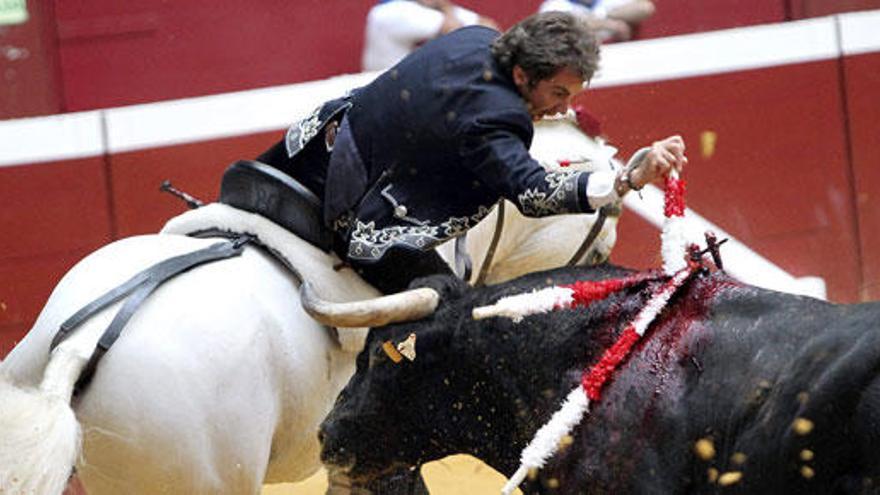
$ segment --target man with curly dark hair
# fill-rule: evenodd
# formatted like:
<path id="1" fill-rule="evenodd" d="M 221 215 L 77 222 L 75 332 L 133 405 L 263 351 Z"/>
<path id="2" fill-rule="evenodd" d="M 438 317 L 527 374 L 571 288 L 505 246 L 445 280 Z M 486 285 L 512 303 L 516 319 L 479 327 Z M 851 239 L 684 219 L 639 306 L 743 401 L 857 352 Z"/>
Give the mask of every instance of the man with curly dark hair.
<path id="1" fill-rule="evenodd" d="M 591 212 L 685 164 L 684 143 L 674 136 L 636 154 L 639 165 L 622 172 L 548 172 L 528 154 L 535 119 L 567 111 L 570 100 L 586 86 L 598 68 L 599 46 L 590 28 L 570 13 L 550 12 L 528 17 L 503 34 L 487 27 L 465 27 L 429 42 L 364 87 L 322 105 L 310 117 L 292 126 L 283 140 L 258 158 L 289 174 L 320 198 L 324 225 L 333 231 L 333 249 L 368 281 L 386 294 L 404 289 L 414 277 L 450 270 L 432 248 L 448 239 L 461 236 L 487 214 L 500 197 L 511 200 L 524 215 L 537 217 L 557 214 Z"/>

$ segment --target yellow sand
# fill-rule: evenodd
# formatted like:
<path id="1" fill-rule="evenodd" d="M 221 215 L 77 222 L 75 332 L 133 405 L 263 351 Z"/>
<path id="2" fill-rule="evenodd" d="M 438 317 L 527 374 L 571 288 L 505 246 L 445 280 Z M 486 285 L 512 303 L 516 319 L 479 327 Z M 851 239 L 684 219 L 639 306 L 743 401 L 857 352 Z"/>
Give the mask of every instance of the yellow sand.
<path id="1" fill-rule="evenodd" d="M 462 455 L 457 455 L 427 464 L 421 469 L 431 495 L 468 495 L 499 494 L 506 480 L 503 476 L 493 469 L 480 461 L 470 456 Z M 324 495 L 327 486 L 326 473 L 322 470 L 307 480 L 299 483 L 287 484 L 267 485 L 261 495 Z"/>

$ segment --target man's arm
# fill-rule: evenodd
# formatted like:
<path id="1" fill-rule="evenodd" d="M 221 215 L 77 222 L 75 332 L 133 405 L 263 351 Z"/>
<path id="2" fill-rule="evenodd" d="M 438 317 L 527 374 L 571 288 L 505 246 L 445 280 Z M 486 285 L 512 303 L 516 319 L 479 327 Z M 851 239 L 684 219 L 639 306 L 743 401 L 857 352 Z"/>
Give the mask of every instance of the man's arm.
<path id="1" fill-rule="evenodd" d="M 597 209 L 622 197 L 631 190 L 640 190 L 646 185 L 662 178 L 669 174 L 672 169 L 681 173 L 687 161 L 684 143 L 680 136 L 672 136 L 663 140 L 655 142 L 649 147 L 642 148 L 633 155 L 623 170 L 602 170 L 591 173 L 587 186 L 587 197 L 592 208 Z"/>
<path id="2" fill-rule="evenodd" d="M 480 25 L 492 28 L 498 30 L 498 25 L 493 19 L 480 15 L 473 11 L 455 4 L 448 0 L 419 0 L 422 4 L 439 11 L 444 15 L 444 21 L 441 30 L 441 34 L 445 34 L 461 27 L 473 25 Z"/>
<path id="3" fill-rule="evenodd" d="M 459 15 L 458 8 L 453 4 L 447 0 L 435 0 L 435 8 L 443 14 L 443 22 L 441 26 L 439 35 L 446 34 L 466 25 L 466 22 Z"/>
<path id="4" fill-rule="evenodd" d="M 655 6 L 651 0 L 632 0 L 621 5 L 610 8 L 607 13 L 607 17 L 624 21 L 630 24 L 637 24 L 652 16 L 655 12 Z"/>
<path id="5" fill-rule="evenodd" d="M 612 6 L 607 9 L 600 2 L 597 8 L 593 9 L 564 0 L 546 0 L 541 6 L 539 11 L 558 11 L 571 12 L 582 17 L 598 34 L 601 40 L 623 41 L 631 39 L 634 26 L 653 15 L 655 11 L 655 6 L 651 0 L 632 0 Z"/>
<path id="6" fill-rule="evenodd" d="M 647 184 L 659 180 L 674 169 L 680 172 L 687 162 L 684 142 L 680 136 L 673 136 L 657 142 L 635 154 L 629 167 L 621 171 L 585 172 L 548 172 L 530 156 L 525 144 L 530 123 L 528 117 L 514 111 L 495 115 L 492 119 L 476 118 L 466 131 L 461 150 L 463 165 L 477 175 L 485 184 L 516 205 L 523 215 L 537 217 L 565 213 L 589 213 L 620 198 L 632 189 L 639 190 Z"/>
<path id="7" fill-rule="evenodd" d="M 523 109 L 512 109 L 506 112 L 494 112 L 490 115 L 472 117 L 462 134 L 462 141 L 459 149 L 462 166 L 476 175 L 482 183 L 513 203 L 525 216 L 538 217 L 566 213 L 593 212 L 593 208 L 587 196 L 588 172 L 571 171 L 557 172 L 548 172 L 529 154 L 525 144 L 531 134 L 531 119 Z"/>

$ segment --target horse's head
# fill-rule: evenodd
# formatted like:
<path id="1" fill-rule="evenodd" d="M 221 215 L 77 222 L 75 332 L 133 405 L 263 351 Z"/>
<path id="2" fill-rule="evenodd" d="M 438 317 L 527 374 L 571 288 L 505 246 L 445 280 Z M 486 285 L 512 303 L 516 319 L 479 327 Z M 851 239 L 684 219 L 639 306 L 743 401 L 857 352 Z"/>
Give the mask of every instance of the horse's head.
<path id="1" fill-rule="evenodd" d="M 570 110 L 567 114 L 542 119 L 535 124 L 535 134 L 529 153 L 549 171 L 580 170 L 590 171 L 605 170 L 611 169 L 612 165 L 611 160 L 617 150 L 607 144 L 600 138 L 591 137 L 581 128 L 574 111 Z"/>

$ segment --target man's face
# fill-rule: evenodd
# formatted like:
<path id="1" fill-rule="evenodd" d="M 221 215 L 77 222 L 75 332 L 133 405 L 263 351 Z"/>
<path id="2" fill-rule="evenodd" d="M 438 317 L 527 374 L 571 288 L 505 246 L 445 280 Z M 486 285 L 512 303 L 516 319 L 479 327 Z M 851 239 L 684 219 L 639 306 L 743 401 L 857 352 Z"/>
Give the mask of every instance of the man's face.
<path id="1" fill-rule="evenodd" d="M 520 66 L 514 66 L 513 71 L 514 81 L 527 106 L 533 121 L 539 120 L 543 117 L 566 112 L 573 97 L 583 89 L 584 80 L 576 73 L 567 67 L 560 70 L 555 74 L 532 85 L 525 71 Z"/>

